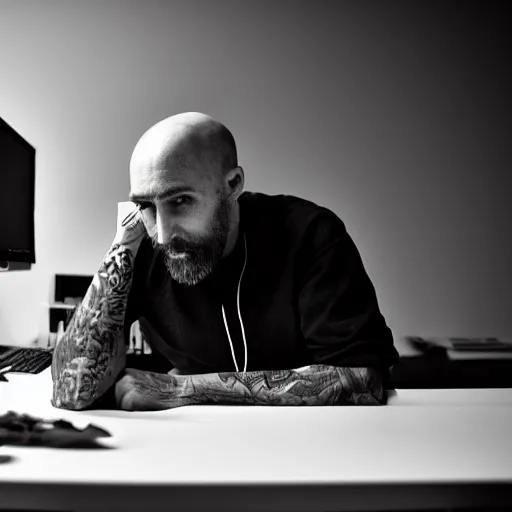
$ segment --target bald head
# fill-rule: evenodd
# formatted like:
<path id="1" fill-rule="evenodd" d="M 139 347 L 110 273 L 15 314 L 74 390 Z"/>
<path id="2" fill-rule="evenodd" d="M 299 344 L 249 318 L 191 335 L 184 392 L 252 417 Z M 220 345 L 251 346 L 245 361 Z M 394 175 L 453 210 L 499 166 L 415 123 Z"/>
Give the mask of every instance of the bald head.
<path id="1" fill-rule="evenodd" d="M 236 145 L 232 134 L 223 124 L 204 114 L 192 112 L 187 112 L 169 117 L 157 123 L 144 133 L 134 149 L 130 163 L 130 175 L 131 179 L 141 174 L 153 173 L 157 174 L 165 171 L 177 179 L 192 178 L 212 184 L 217 182 L 230 170 L 238 166 Z"/>
<path id="2" fill-rule="evenodd" d="M 155 246 L 163 255 L 168 271 L 175 280 L 192 286 L 209 275 L 219 260 L 231 251 L 238 236 L 239 208 L 237 200 L 243 190 L 244 176 L 242 168 L 238 166 L 236 146 L 232 134 L 225 126 L 208 116 L 198 113 L 183 113 L 164 119 L 145 132 L 136 145 L 130 163 L 130 199 L 142 207 L 147 231 Z"/>

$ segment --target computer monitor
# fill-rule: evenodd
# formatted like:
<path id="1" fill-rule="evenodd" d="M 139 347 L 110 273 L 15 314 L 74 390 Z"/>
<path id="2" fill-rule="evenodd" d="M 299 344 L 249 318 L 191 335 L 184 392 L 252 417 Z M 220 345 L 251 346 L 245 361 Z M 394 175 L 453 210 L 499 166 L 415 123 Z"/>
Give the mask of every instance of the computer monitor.
<path id="1" fill-rule="evenodd" d="M 35 200 L 35 149 L 14 129 L 4 120 L 0 116 L 0 265 L 0 271 L 29 269 L 35 261 L 34 212 Z"/>

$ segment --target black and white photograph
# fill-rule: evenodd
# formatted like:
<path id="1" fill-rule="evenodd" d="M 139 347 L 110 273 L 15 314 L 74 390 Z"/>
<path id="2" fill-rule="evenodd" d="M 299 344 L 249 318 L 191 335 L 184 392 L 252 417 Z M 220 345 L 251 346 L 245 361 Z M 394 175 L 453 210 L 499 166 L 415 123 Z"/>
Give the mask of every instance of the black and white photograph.
<path id="1" fill-rule="evenodd" d="M 512 512 L 512 8 L 499 0 L 0 0 L 0 512 Z"/>

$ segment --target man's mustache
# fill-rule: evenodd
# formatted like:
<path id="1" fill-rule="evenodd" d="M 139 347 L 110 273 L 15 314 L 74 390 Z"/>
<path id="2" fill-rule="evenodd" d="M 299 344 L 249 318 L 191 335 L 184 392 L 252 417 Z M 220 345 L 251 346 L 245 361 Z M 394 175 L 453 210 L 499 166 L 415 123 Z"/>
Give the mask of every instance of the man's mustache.
<path id="1" fill-rule="evenodd" d="M 176 239 L 172 241 L 163 244 L 158 242 L 155 238 L 151 237 L 150 238 L 154 248 L 163 252 L 172 253 L 178 253 L 189 252 L 189 253 L 194 251 L 194 247 L 185 242 L 180 239 Z"/>

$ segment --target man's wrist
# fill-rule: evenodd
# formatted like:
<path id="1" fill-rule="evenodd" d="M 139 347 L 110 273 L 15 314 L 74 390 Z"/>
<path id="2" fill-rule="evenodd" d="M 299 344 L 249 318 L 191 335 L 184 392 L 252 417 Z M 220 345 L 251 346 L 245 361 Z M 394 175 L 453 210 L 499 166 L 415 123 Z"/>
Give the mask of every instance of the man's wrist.
<path id="1" fill-rule="evenodd" d="M 247 388 L 238 386 L 232 387 L 228 384 L 224 383 L 222 377 L 229 378 L 233 373 L 213 373 L 209 374 L 180 375 L 176 377 L 180 379 L 179 394 L 180 398 L 187 402 L 187 405 L 205 405 L 215 403 L 223 403 L 219 399 L 219 395 L 226 399 L 226 403 L 244 403 L 244 399 L 250 394 Z"/>
<path id="2" fill-rule="evenodd" d="M 171 381 L 171 386 L 178 390 L 178 398 L 183 401 L 183 405 L 200 405 L 201 401 L 198 394 L 196 392 L 196 388 L 199 384 L 197 375 L 189 375 L 169 374 Z"/>
<path id="3" fill-rule="evenodd" d="M 125 240 L 115 238 L 111 245 L 111 248 L 116 247 L 121 247 L 128 250 L 132 254 L 135 256 L 142 242 L 142 238 L 139 239 Z"/>

